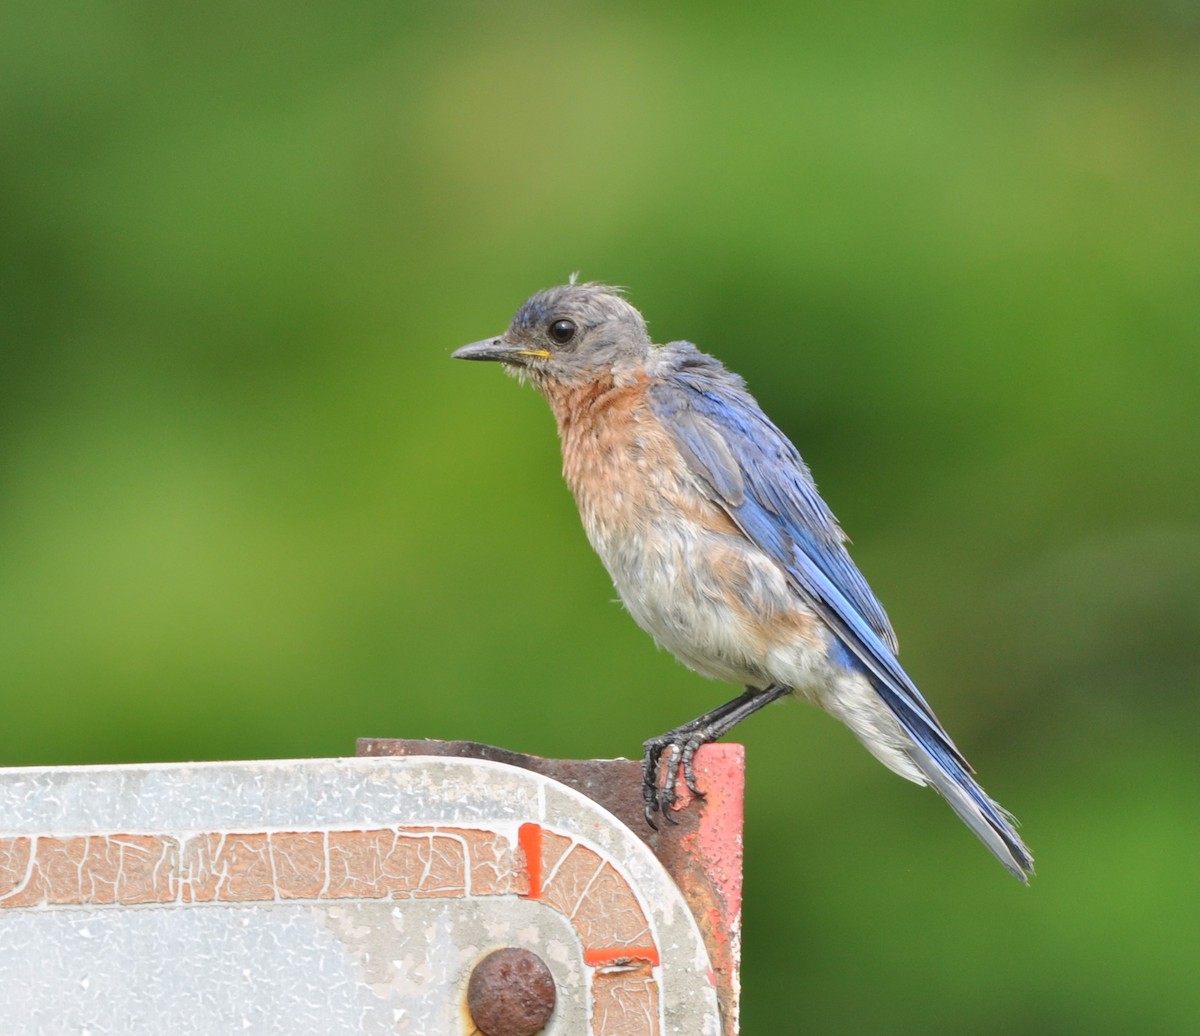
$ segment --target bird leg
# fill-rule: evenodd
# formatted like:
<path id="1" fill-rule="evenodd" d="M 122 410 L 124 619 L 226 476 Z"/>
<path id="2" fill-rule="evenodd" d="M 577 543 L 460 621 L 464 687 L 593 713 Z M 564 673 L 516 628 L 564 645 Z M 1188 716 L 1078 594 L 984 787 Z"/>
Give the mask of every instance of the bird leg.
<path id="1" fill-rule="evenodd" d="M 681 772 L 686 786 L 694 796 L 704 797 L 696 783 L 693 765 L 695 753 L 702 745 L 718 740 L 737 724 L 768 704 L 791 692 L 789 687 L 773 684 L 765 689 L 749 688 L 736 698 L 687 723 L 644 742 L 643 783 L 644 812 L 648 824 L 655 829 L 654 813 L 658 812 L 671 823 L 675 822 L 668 809 L 676 800 L 675 788 Z M 669 754 L 662 780 L 659 780 L 659 762 L 669 749 Z"/>

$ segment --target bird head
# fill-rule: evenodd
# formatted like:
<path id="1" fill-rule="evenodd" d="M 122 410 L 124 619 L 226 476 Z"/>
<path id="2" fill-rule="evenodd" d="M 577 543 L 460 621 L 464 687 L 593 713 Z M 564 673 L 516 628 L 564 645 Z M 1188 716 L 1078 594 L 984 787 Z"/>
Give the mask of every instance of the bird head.
<path id="1" fill-rule="evenodd" d="M 620 380 L 622 375 L 642 367 L 653 348 L 642 315 L 620 296 L 618 289 L 597 283 L 569 284 L 541 291 L 524 302 L 504 334 L 465 346 L 453 352 L 453 358 L 501 362 L 510 373 L 530 379 L 543 392 L 586 385 L 601 379 Z"/>

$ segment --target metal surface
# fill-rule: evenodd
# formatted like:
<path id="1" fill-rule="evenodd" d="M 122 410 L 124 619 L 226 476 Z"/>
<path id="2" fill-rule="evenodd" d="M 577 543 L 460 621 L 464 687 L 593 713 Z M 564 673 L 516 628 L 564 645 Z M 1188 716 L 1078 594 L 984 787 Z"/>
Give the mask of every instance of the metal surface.
<path id="1" fill-rule="evenodd" d="M 471 970 L 494 948 L 517 947 L 536 953 L 552 972 L 558 996 L 544 1036 L 719 1036 L 716 982 L 700 931 L 679 889 L 646 845 L 592 800 L 541 774 L 487 760 L 425 757 L 0 769 L 0 1032 L 177 1033 L 245 1032 L 299 1036 L 354 1033 L 465 1036 L 478 1029 L 466 1010 Z"/>
<path id="2" fill-rule="evenodd" d="M 535 771 L 577 790 L 608 810 L 652 850 L 680 889 L 696 921 L 707 948 L 721 1006 L 723 1036 L 737 1036 L 740 989 L 740 960 L 743 836 L 744 746 L 733 743 L 718 743 L 702 746 L 695 759 L 696 776 L 705 797 L 698 803 L 680 780 L 676 790 L 679 798 L 672 816 L 676 823 L 663 823 L 657 832 L 646 823 L 643 813 L 641 761 L 629 760 L 571 760 L 549 759 L 474 742 L 373 738 L 361 738 L 356 745 L 359 756 L 447 756 L 490 760 Z"/>

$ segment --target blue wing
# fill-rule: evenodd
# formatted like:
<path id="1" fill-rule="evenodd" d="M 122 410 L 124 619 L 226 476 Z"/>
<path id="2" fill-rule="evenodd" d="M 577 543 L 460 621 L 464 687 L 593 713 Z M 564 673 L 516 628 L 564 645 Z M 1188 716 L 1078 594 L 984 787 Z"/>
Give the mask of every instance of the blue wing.
<path id="1" fill-rule="evenodd" d="M 928 750 L 949 756 L 966 770 L 970 768 L 898 661 L 895 636 L 883 608 L 846 551 L 843 532 L 819 494 L 801 455 L 746 391 L 740 378 L 686 342 L 664 346 L 674 366 L 670 374 L 655 381 L 649 390 L 650 406 L 668 429 L 692 469 L 711 488 L 713 499 L 725 509 L 746 536 L 785 569 L 796 589 L 833 630 L 848 651 L 847 661 L 857 661 L 903 726 Z"/>
<path id="2" fill-rule="evenodd" d="M 668 373 L 653 382 L 647 394 L 651 408 L 663 422 L 694 473 L 710 488 L 712 499 L 727 512 L 745 536 L 775 560 L 786 572 L 795 590 L 828 625 L 843 646 L 846 665 L 859 667 L 913 742 L 912 759 L 963 820 L 1015 876 L 1024 881 L 1033 868 L 1033 859 L 1014 828 L 1015 821 L 972 779 L 970 767 L 897 660 L 895 636 L 882 607 L 846 552 L 842 533 L 794 446 L 768 419 L 737 376 L 686 342 L 662 346 L 661 360 Z"/>

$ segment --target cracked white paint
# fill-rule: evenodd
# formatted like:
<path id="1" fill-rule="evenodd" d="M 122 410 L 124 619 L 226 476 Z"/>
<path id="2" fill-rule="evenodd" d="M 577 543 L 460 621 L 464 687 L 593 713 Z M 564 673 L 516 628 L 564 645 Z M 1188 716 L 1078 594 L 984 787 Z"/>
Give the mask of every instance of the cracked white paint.
<path id="1" fill-rule="evenodd" d="M 0 838 L 105 838 L 117 851 L 116 886 L 131 865 L 169 886 L 170 902 L 86 905 L 87 896 L 115 898 L 78 862 L 84 903 L 46 903 L 0 909 L 0 1034 L 191 1034 L 245 1032 L 268 1034 L 466 1034 L 462 992 L 473 964 L 498 945 L 524 946 L 539 954 L 554 974 L 560 1000 L 545 1036 L 605 1032 L 588 996 L 593 972 L 583 961 L 579 930 L 549 905 L 509 894 L 473 895 L 473 879 L 495 887 L 505 861 L 469 857 L 459 893 L 441 898 L 326 899 L 338 867 L 324 838 L 324 878 L 309 901 L 188 902 L 184 892 L 201 873 L 200 849 L 215 864 L 226 839 L 243 833 L 361 831 L 415 827 L 487 828 L 516 846 L 519 825 L 533 821 L 593 851 L 630 882 L 662 960 L 646 977 L 660 989 L 656 1018 L 645 1018 L 647 1033 L 718 1036 L 717 1008 L 702 940 L 678 891 L 646 847 L 598 805 L 546 777 L 495 763 L 457 759 L 407 758 L 0 770 Z M 176 851 L 147 858 L 147 834 L 171 839 Z M 432 842 L 423 876 L 454 863 Z M 269 882 L 284 881 L 273 855 L 267 854 Z M 222 891 L 236 881 L 227 864 L 218 876 Z M 26 884 L 33 877 L 36 853 L 30 852 Z M 586 883 L 586 891 L 599 881 L 602 867 Z"/>

